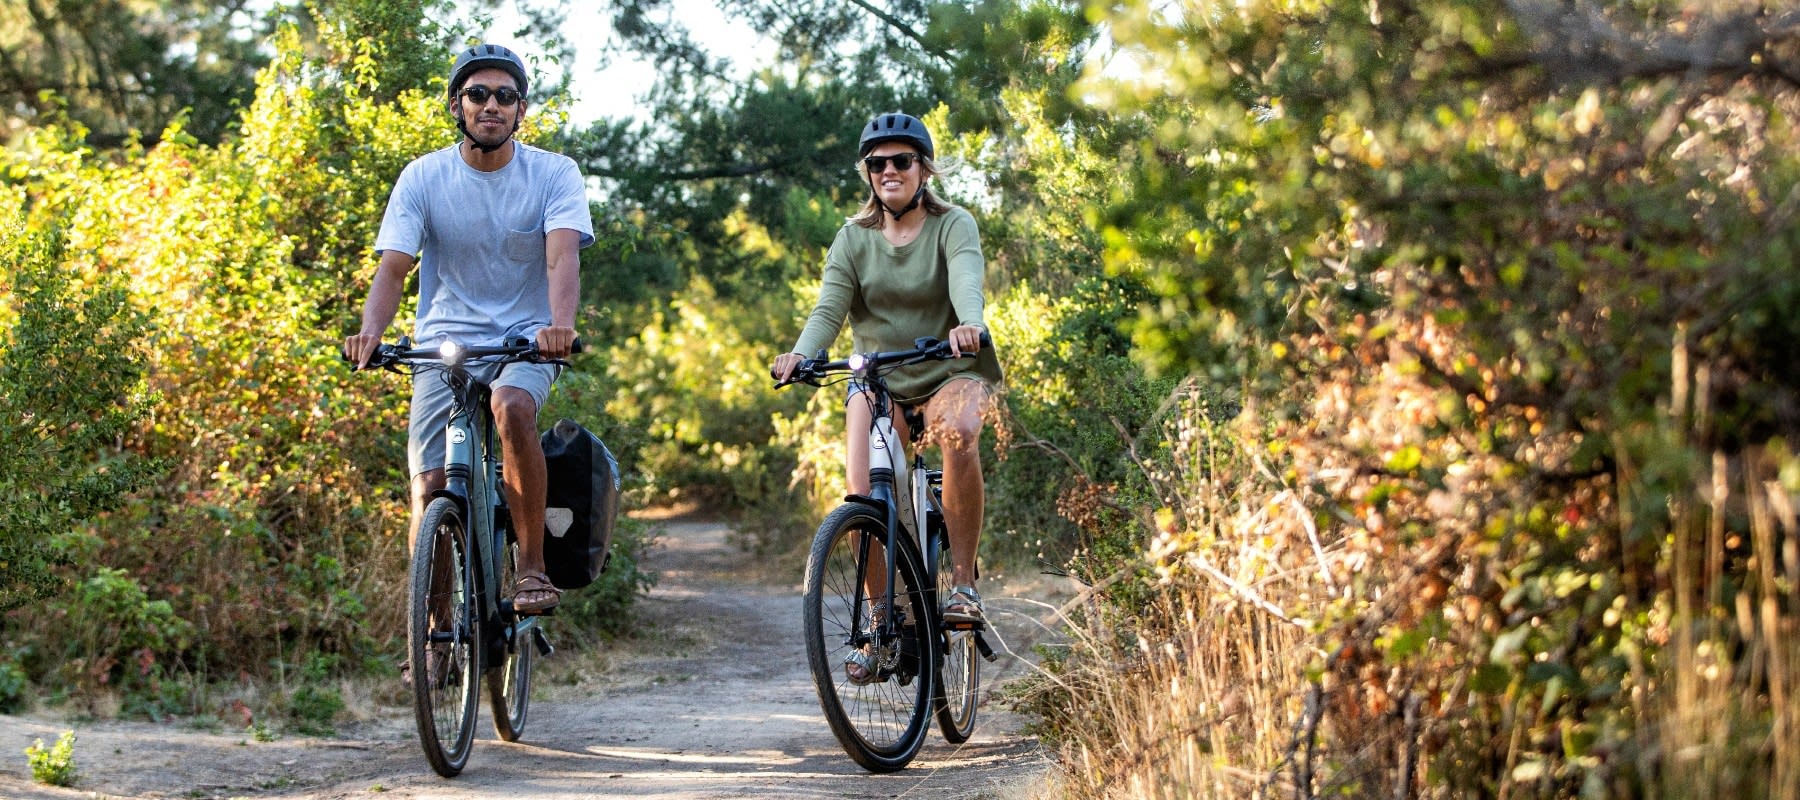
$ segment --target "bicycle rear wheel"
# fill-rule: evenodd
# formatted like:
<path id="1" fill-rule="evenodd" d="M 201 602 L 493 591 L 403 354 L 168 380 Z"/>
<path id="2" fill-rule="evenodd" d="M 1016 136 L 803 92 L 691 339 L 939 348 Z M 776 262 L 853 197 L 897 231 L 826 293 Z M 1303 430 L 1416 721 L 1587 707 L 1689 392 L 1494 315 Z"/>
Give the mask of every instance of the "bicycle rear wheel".
<path id="1" fill-rule="evenodd" d="M 936 717 L 941 732 L 948 743 L 959 744 L 967 741 L 973 732 L 979 698 L 980 656 L 976 641 L 977 631 L 971 628 L 954 628 L 944 625 L 933 610 L 940 635 L 936 700 Z M 938 524 L 930 533 L 929 546 L 933 549 L 936 568 L 936 598 L 940 604 L 951 595 L 954 587 L 947 532 Z"/>
<path id="2" fill-rule="evenodd" d="M 526 728 L 535 654 L 533 636 L 540 619 L 534 617 L 515 617 L 511 624 L 496 632 L 493 645 L 498 656 L 494 661 L 498 668 L 488 671 L 486 679 L 496 735 L 506 742 L 518 741 Z M 510 597 L 516 578 L 516 542 L 505 542 L 501 552 L 499 585 L 502 595 Z"/>
<path id="3" fill-rule="evenodd" d="M 914 548 L 900 546 L 896 570 L 895 605 L 889 616 L 898 622 L 898 634 L 883 641 L 877 629 L 871 638 L 870 605 L 858 563 L 872 563 L 884 571 L 885 512 L 853 502 L 835 509 L 818 528 L 808 562 L 804 599 L 804 624 L 809 663 L 823 712 L 835 737 L 855 762 L 874 773 L 903 769 L 917 753 L 925 736 L 931 706 L 935 637 L 916 634 L 929 626 L 921 567 Z M 866 644 L 875 664 L 874 680 L 858 686 L 847 675 L 845 658 Z"/>
<path id="4" fill-rule="evenodd" d="M 456 502 L 440 497 L 429 505 L 421 521 L 410 570 L 410 595 L 408 637 L 408 670 L 413 690 L 415 716 L 421 745 L 434 771 L 445 777 L 454 777 L 463 769 L 471 749 L 478 695 L 480 625 L 475 602 L 473 565 L 470 559 L 466 529 Z"/>

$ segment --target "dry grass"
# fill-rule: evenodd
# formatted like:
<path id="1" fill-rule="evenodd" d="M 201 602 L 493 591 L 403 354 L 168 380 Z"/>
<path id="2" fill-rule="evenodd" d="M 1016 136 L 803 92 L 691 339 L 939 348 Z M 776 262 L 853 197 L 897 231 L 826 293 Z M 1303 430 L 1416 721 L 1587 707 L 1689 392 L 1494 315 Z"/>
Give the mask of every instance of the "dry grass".
<path id="1" fill-rule="evenodd" d="M 1783 451 L 1717 458 L 1691 497 L 1652 509 L 1635 500 L 1636 477 L 1621 467 L 1606 522 L 1574 531 L 1591 539 L 1571 575 L 1627 583 L 1608 607 L 1525 616 L 1495 600 L 1494 576 L 1518 569 L 1521 550 L 1482 548 L 1477 537 L 1439 535 L 1402 549 L 1363 520 L 1307 507 L 1258 458 L 1269 449 L 1198 425 L 1192 411 L 1171 432 L 1177 466 L 1156 477 L 1179 486 L 1138 569 L 1117 574 L 1065 609 L 1076 640 L 1068 657 L 1045 674 L 1040 690 L 1062 705 L 1046 724 L 1064 759 L 1052 796 L 1069 798 L 1484 797 L 1800 798 L 1800 724 L 1795 715 L 1800 663 L 1800 535 L 1793 487 L 1800 462 Z M 1628 556 L 1623 518 L 1659 513 L 1663 521 L 1648 566 L 1613 563 Z M 1552 646 L 1503 660 L 1494 645 L 1506 631 L 1562 624 L 1571 613 L 1577 630 L 1545 633 Z M 1434 614 L 1445 626 L 1414 649 L 1396 657 L 1388 636 Z M 1559 665 L 1586 682 L 1587 697 L 1529 676 Z M 1508 678 L 1500 687 L 1482 684 L 1475 673 L 1498 665 Z"/>

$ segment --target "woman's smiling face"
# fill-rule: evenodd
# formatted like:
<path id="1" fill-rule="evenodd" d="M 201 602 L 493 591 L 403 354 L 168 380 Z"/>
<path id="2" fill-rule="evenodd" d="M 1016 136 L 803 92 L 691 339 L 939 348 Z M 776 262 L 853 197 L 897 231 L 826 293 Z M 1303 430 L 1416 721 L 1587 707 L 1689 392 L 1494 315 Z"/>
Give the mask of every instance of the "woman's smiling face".
<path id="1" fill-rule="evenodd" d="M 878 198 L 891 209 L 900 209 L 909 204 L 922 182 L 923 166 L 914 147 L 904 142 L 894 141 L 881 143 L 872 148 L 866 157 L 882 158 L 886 161 L 881 171 L 869 170 L 865 162 L 864 168 Z M 900 154 L 915 155 L 907 169 L 901 170 L 891 157 Z"/>

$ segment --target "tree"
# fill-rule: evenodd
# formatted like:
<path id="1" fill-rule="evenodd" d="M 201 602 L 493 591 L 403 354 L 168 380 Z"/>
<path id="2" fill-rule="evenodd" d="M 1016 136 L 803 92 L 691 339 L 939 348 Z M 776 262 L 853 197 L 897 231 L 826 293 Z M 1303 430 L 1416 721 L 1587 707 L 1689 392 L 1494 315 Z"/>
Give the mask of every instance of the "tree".
<path id="1" fill-rule="evenodd" d="M 215 142 L 227 132 L 250 97 L 257 71 L 269 60 L 258 44 L 276 11 L 261 19 L 253 18 L 249 0 L 219 3 L 194 0 L 162 0 L 146 5 L 115 0 L 8 0 L 0 12 L 0 94 L 10 126 L 16 129 L 59 107 L 89 130 L 88 143 L 111 148 L 136 135 L 153 142 L 172 121 L 184 115 L 186 130 L 204 141 Z"/>

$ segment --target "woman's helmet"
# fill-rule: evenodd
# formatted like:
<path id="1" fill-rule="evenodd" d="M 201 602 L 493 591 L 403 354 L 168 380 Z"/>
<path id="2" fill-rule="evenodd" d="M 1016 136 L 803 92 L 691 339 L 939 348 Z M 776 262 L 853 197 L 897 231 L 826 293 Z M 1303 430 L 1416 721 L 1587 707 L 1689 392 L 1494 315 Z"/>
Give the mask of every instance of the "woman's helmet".
<path id="1" fill-rule="evenodd" d="M 451 71 L 448 87 L 449 98 L 455 98 L 469 75 L 482 69 L 491 68 L 503 69 L 517 80 L 519 92 L 524 95 L 528 89 L 528 74 L 523 60 L 511 50 L 503 46 L 491 44 L 479 44 L 470 47 L 458 55 Z"/>
<path id="2" fill-rule="evenodd" d="M 935 158 L 932 138 L 924 123 L 914 117 L 903 113 L 896 112 L 876 116 L 864 127 L 859 141 L 859 156 L 866 156 L 876 145 L 890 141 L 904 141 L 914 144 L 926 158 Z"/>

